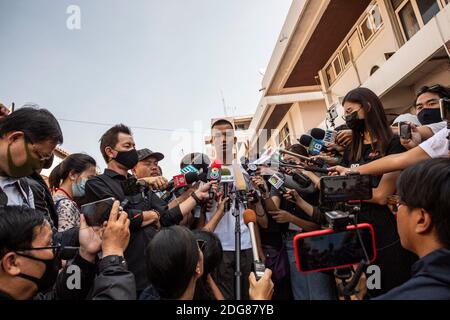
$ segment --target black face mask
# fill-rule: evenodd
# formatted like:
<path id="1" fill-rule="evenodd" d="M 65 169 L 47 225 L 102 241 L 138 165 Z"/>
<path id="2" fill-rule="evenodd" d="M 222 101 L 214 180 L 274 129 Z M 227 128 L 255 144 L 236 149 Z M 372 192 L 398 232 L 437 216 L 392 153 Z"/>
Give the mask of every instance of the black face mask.
<path id="1" fill-rule="evenodd" d="M 124 166 L 128 169 L 131 169 L 135 167 L 138 162 L 138 155 L 136 149 L 131 149 L 133 150 L 125 151 L 118 151 L 118 152 L 117 156 L 113 159 L 116 161 L 120 164 Z"/>
<path id="2" fill-rule="evenodd" d="M 365 120 L 363 119 L 359 119 L 358 115 L 358 111 L 355 111 L 349 115 L 346 116 L 345 119 L 347 127 L 352 130 L 359 132 L 363 132 L 365 128 Z"/>
<path id="3" fill-rule="evenodd" d="M 422 125 L 426 125 L 440 122 L 442 121 L 441 116 L 440 109 L 424 109 L 419 112 L 417 116 L 419 121 Z"/>
<path id="4" fill-rule="evenodd" d="M 17 253 L 17 255 L 21 256 L 37 261 L 44 263 L 46 268 L 41 278 L 37 278 L 32 276 L 21 273 L 17 276 L 33 282 L 37 285 L 38 292 L 46 292 L 52 288 L 56 281 L 58 274 L 59 268 L 61 264 L 59 257 L 55 254 L 54 258 L 49 260 L 45 260 L 28 255 Z"/>

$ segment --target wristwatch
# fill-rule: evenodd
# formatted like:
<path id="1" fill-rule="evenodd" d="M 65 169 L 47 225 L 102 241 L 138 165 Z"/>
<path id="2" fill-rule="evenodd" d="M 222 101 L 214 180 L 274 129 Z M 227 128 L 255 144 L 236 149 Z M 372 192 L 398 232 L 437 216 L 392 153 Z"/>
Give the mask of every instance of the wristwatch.
<path id="1" fill-rule="evenodd" d="M 202 202 L 195 193 L 194 191 L 191 195 L 191 197 L 195 200 L 198 205 L 202 204 Z"/>

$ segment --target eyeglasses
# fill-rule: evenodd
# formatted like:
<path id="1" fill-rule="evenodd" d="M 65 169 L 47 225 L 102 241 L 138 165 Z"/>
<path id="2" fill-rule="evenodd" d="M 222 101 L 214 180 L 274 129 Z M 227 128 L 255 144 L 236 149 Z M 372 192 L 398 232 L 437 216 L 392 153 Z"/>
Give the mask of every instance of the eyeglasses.
<path id="1" fill-rule="evenodd" d="M 203 253 L 204 250 L 206 245 L 206 241 L 201 239 L 197 239 L 196 241 L 199 248 Z"/>
<path id="2" fill-rule="evenodd" d="M 55 257 L 58 253 L 59 253 L 62 247 L 62 245 L 60 244 L 56 244 L 56 245 L 44 247 L 38 247 L 22 248 L 17 251 L 22 251 L 47 250 L 51 249 Z"/>
<path id="3" fill-rule="evenodd" d="M 349 112 L 345 111 L 344 110 L 344 115 L 341 116 L 341 118 L 345 121 L 346 121 L 346 117 L 350 115 L 355 112 L 359 112 L 362 108 L 361 106 L 359 109 L 355 110 L 350 110 Z"/>

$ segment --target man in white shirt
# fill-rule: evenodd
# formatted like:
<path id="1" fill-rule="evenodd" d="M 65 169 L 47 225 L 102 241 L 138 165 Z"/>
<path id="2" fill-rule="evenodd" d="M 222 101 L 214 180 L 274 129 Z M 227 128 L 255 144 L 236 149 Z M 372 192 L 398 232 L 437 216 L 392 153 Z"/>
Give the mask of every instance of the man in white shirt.
<path id="1" fill-rule="evenodd" d="M 233 208 L 231 203 L 230 208 L 224 215 L 213 232 L 219 237 L 223 248 L 223 258 L 216 275 L 216 282 L 226 299 L 235 299 L 235 229 L 236 219 L 233 215 Z M 237 140 L 234 134 L 234 126 L 229 120 L 223 119 L 218 119 L 212 125 L 212 143 L 214 148 L 216 160 L 222 163 L 222 169 L 226 168 L 230 170 L 230 175 L 235 176 L 232 164 L 235 163 L 233 155 L 233 150 Z M 243 218 L 244 206 L 239 204 L 241 243 L 240 259 L 241 275 L 241 291 L 243 299 L 248 299 L 249 285 L 248 279 L 251 271 L 253 261 L 251 240 L 248 228 L 244 223 Z M 217 208 L 217 203 L 214 203 L 212 209 L 206 213 L 206 223 L 210 220 L 214 214 Z M 248 175 L 240 165 L 239 167 L 245 178 L 248 187 L 251 188 L 248 179 Z"/>

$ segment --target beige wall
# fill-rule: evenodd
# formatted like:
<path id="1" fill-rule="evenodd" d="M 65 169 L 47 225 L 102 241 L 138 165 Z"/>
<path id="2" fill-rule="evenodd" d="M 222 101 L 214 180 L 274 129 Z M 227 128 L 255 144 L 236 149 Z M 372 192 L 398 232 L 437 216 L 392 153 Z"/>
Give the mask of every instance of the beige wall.
<path id="1" fill-rule="evenodd" d="M 339 97 L 345 96 L 347 92 L 359 86 L 369 78 L 371 69 L 376 65 L 380 67 L 386 62 L 385 53 L 394 52 L 398 51 L 398 45 L 392 24 L 391 23 L 386 6 L 384 5 L 384 1 L 377 1 L 383 21 L 383 25 L 366 45 L 358 56 L 354 57 L 354 65 L 349 64 L 344 71 L 338 78 L 329 88 L 329 94 L 333 102 L 337 102 Z M 360 24 L 359 20 L 355 25 L 355 26 Z M 352 34 L 354 29 L 348 34 L 348 35 Z M 334 54 L 330 58 L 334 58 Z"/>
<path id="2" fill-rule="evenodd" d="M 264 146 L 267 150 L 268 146 L 277 147 L 280 142 L 277 135 L 282 128 L 288 123 L 290 135 L 290 140 L 291 144 L 297 143 L 297 139 L 303 134 L 309 130 L 316 127 L 325 119 L 326 113 L 326 104 L 324 100 L 317 101 L 297 102 L 292 105 L 289 111 L 278 124 L 271 137 Z"/>

